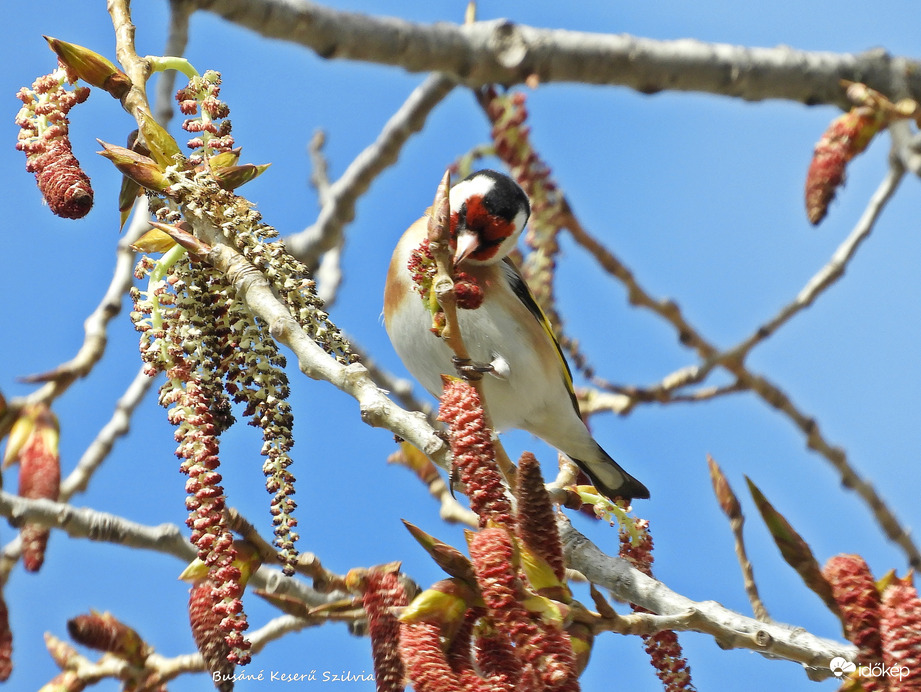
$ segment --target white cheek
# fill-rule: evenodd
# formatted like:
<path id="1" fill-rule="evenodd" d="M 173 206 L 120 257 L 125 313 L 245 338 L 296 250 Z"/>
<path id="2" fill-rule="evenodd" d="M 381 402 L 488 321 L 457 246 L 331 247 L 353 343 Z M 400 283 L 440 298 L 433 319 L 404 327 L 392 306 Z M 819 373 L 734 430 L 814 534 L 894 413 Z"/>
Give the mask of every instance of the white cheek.
<path id="1" fill-rule="evenodd" d="M 474 196 L 484 196 L 491 190 L 494 185 L 493 180 L 485 176 L 479 176 L 472 179 L 463 181 L 454 186 L 451 190 L 449 196 L 450 210 L 455 211 L 461 207 L 466 200 Z"/>
<path id="2" fill-rule="evenodd" d="M 514 237 L 518 238 L 517 237 L 521 233 L 525 226 L 529 218 L 529 214 L 521 210 L 515 217 L 514 221 L 515 227 Z"/>

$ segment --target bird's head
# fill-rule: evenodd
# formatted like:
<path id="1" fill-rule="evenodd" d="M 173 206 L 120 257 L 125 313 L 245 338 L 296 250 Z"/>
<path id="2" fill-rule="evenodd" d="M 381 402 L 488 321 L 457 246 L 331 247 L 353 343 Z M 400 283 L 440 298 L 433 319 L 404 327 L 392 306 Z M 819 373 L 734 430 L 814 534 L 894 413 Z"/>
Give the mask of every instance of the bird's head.
<path id="1" fill-rule="evenodd" d="M 530 203 L 522 188 L 513 180 L 507 176 L 491 170 L 483 170 L 472 174 L 455 185 L 450 192 L 451 224 L 451 236 L 454 247 L 454 265 L 464 263 L 486 265 L 501 261 L 513 248 L 530 215 Z"/>

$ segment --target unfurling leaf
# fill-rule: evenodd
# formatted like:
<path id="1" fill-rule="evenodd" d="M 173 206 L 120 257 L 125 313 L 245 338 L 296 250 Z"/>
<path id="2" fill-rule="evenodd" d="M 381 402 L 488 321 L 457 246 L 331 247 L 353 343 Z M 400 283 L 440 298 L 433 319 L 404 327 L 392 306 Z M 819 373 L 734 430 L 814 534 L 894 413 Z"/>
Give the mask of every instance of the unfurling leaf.
<path id="1" fill-rule="evenodd" d="M 181 149 L 173 137 L 146 111 L 139 109 L 137 112 L 140 134 L 149 151 L 151 156 L 162 169 L 175 164 L 182 159 Z"/>
<path id="2" fill-rule="evenodd" d="M 175 240 L 166 233 L 158 228 L 153 228 L 141 236 L 131 247 L 138 251 L 146 254 L 165 253 L 177 244 Z"/>
<path id="3" fill-rule="evenodd" d="M 103 89 L 116 98 L 121 98 L 131 88 L 131 80 L 127 75 L 106 58 L 85 47 L 50 37 L 44 36 L 49 45 L 61 61 L 81 79 L 91 85 Z"/>
<path id="4" fill-rule="evenodd" d="M 835 614 L 839 611 L 830 585 L 823 575 L 820 567 L 809 546 L 785 518 L 776 510 L 752 481 L 746 477 L 750 492 L 765 523 L 786 562 L 796 570 L 806 585 L 816 593 Z"/>

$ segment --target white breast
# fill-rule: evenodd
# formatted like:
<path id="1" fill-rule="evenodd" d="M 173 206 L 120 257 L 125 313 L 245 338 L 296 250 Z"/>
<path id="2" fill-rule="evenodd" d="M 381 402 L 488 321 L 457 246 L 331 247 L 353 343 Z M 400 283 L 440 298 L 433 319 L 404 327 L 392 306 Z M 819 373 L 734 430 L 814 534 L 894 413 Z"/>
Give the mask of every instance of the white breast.
<path id="1" fill-rule="evenodd" d="M 496 429 L 519 428 L 533 430 L 546 420 L 548 412 L 563 405 L 564 417 L 567 406 L 570 416 L 574 416 L 553 352 L 542 354 L 532 347 L 536 340 L 546 339 L 538 323 L 504 281 L 500 266 L 469 267 L 488 297 L 476 310 L 458 310 L 458 318 L 465 345 L 474 362 L 494 365 L 495 373 L 484 376 L 483 385 L 489 411 Z M 441 374 L 456 375 L 451 350 L 442 339 L 431 332 L 431 317 L 418 294 L 414 291 L 409 300 L 403 300 L 384 322 L 393 346 L 411 374 L 433 395 L 439 396 L 442 389 Z M 395 267 L 406 267 L 409 253 L 400 242 L 394 257 Z M 409 273 L 406 269 L 400 280 L 410 283 Z"/>

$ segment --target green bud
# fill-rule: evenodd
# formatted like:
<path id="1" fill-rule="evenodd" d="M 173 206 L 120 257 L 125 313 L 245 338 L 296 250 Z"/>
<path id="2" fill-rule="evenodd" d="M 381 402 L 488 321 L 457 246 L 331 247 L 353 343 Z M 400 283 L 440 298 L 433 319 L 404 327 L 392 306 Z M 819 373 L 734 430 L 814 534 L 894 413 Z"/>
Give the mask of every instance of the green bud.
<path id="1" fill-rule="evenodd" d="M 104 89 L 114 97 L 119 99 L 127 93 L 131 86 L 131 79 L 110 61 L 104 57 L 87 48 L 50 37 L 44 36 L 52 50 L 57 54 L 58 58 L 82 80 L 96 87 Z"/>
<path id="2" fill-rule="evenodd" d="M 187 231 L 179 227 L 150 221 L 150 225 L 169 236 L 173 241 L 189 251 L 201 257 L 205 256 L 212 250 L 211 246 L 206 243 Z M 247 548 L 246 557 L 258 559 L 251 548 Z M 244 564 L 245 561 L 241 561 L 240 567 L 242 572 L 244 566 L 251 570 L 248 563 Z M 250 545 L 241 541 L 241 546 L 248 546 Z M 244 548 L 240 547 L 238 552 Z M 255 567 L 258 569 L 258 562 Z"/>
<path id="3" fill-rule="evenodd" d="M 144 188 L 160 192 L 164 191 L 169 187 L 170 183 L 160 167 L 152 159 L 120 146 L 112 145 L 97 139 L 102 146 L 104 150 L 98 153 L 113 162 L 118 170 Z"/>
<path id="4" fill-rule="evenodd" d="M 215 179 L 222 188 L 226 190 L 233 190 L 254 179 L 263 173 L 271 164 L 253 165 L 255 164 L 246 164 L 237 166 L 227 166 L 219 168 L 212 167 L 212 173 Z"/>

